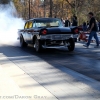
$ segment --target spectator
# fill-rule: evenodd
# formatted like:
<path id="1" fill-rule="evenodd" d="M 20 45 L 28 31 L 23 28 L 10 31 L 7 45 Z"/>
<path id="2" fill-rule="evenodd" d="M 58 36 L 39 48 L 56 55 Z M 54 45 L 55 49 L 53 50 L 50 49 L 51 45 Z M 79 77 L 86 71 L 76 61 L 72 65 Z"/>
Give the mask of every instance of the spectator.
<path id="1" fill-rule="evenodd" d="M 87 27 L 89 25 L 89 21 L 87 21 Z"/>
<path id="2" fill-rule="evenodd" d="M 61 19 L 64 24 L 65 22 L 65 20 L 63 18 Z"/>
<path id="3" fill-rule="evenodd" d="M 87 26 L 86 22 L 84 22 L 82 27 L 83 31 L 87 31 Z"/>
<path id="4" fill-rule="evenodd" d="M 63 24 L 64 27 L 65 25 L 64 26 L 65 22 L 65 21 L 62 17 L 61 20 Z"/>
<path id="5" fill-rule="evenodd" d="M 98 48 L 99 46 L 99 41 L 97 35 L 96 31 L 97 33 L 97 26 L 96 21 L 94 17 L 94 15 L 91 11 L 89 14 L 88 12 L 88 15 L 90 19 L 89 25 L 89 29 L 88 32 L 90 33 L 89 36 L 88 41 L 86 45 L 82 45 L 88 48 L 90 44 L 92 37 L 94 37 L 96 41 L 97 46 L 96 44 L 95 48 Z"/>
<path id="6" fill-rule="evenodd" d="M 78 24 L 77 18 L 75 14 L 74 13 L 72 20 L 72 26 L 77 26 Z"/>
<path id="7" fill-rule="evenodd" d="M 70 26 L 70 22 L 68 18 L 68 16 L 65 21 L 65 27 L 69 27 Z"/>
<path id="8" fill-rule="evenodd" d="M 89 21 L 87 21 L 87 28 L 89 28 Z"/>

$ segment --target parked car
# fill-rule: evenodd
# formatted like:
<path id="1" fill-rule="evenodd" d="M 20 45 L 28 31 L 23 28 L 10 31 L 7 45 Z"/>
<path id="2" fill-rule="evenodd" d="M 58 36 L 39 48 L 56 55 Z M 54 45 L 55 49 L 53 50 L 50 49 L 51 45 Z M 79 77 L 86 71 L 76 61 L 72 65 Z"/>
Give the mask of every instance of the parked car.
<path id="1" fill-rule="evenodd" d="M 77 34 L 78 34 L 78 28 L 76 27 L 64 27 L 62 23 L 61 19 L 55 18 L 36 18 L 28 20 L 27 20 L 25 24 L 24 28 L 19 30 L 18 33 L 21 47 L 25 47 L 29 44 L 33 44 L 33 46 L 37 52 L 41 51 L 44 48 L 53 48 L 68 47 L 69 52 L 70 51 L 73 51 L 75 47 L 75 41 L 73 40 L 77 39 L 73 37 Z"/>

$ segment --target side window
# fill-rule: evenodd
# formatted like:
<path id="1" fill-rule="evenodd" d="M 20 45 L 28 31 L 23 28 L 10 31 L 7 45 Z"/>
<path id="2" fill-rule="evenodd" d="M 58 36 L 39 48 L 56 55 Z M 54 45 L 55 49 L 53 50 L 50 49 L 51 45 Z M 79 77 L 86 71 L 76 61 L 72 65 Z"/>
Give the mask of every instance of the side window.
<path id="1" fill-rule="evenodd" d="M 29 23 L 29 28 L 32 28 L 33 26 L 33 22 L 31 20 Z"/>
<path id="2" fill-rule="evenodd" d="M 37 26 L 35 25 L 37 24 L 33 23 L 33 28 Z"/>
<path id="3" fill-rule="evenodd" d="M 26 22 L 24 28 L 24 29 L 28 29 L 28 22 Z"/>
<path id="4" fill-rule="evenodd" d="M 37 22 L 33 21 L 33 28 L 36 27 L 36 23 Z"/>

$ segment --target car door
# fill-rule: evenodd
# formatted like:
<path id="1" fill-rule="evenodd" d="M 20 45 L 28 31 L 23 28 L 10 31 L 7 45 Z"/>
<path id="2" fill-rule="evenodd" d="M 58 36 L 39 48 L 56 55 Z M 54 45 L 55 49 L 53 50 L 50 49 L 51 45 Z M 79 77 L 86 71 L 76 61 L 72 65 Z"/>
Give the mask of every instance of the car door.
<path id="1" fill-rule="evenodd" d="M 31 42 L 32 38 L 32 35 L 33 31 L 32 33 L 33 29 L 33 21 L 29 21 L 28 23 L 28 27 L 26 36 L 27 38 L 27 42 Z"/>
<path id="2" fill-rule="evenodd" d="M 25 23 L 23 35 L 25 41 L 27 41 L 27 32 L 29 31 L 27 31 L 29 27 L 29 22 L 28 21 Z"/>

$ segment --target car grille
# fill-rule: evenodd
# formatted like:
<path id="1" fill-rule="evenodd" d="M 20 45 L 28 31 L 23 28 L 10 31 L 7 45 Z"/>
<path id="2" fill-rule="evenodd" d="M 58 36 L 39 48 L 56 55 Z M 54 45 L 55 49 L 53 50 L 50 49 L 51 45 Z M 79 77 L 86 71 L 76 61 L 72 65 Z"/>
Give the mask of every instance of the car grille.
<path id="1" fill-rule="evenodd" d="M 62 34 L 54 34 L 52 35 L 48 35 L 44 36 L 44 39 L 57 40 L 65 40 L 71 37 L 71 34 L 66 34 L 68 35 Z"/>

